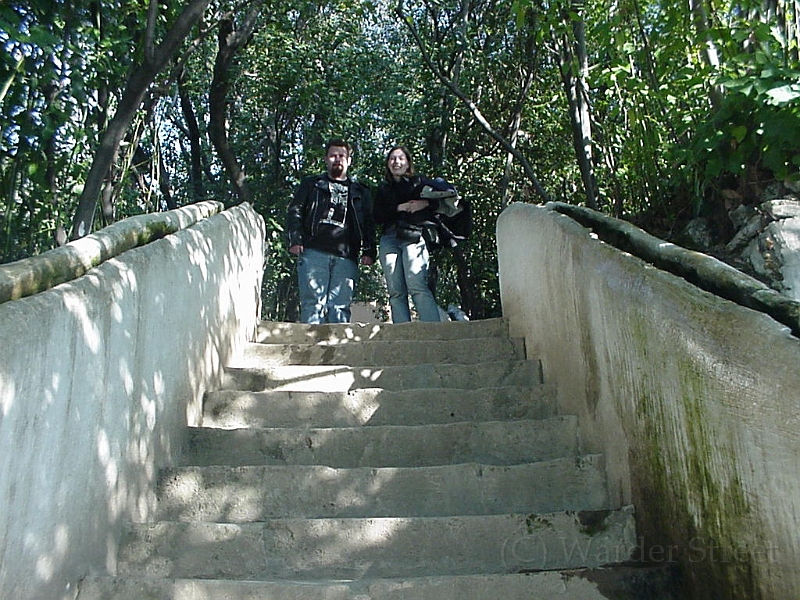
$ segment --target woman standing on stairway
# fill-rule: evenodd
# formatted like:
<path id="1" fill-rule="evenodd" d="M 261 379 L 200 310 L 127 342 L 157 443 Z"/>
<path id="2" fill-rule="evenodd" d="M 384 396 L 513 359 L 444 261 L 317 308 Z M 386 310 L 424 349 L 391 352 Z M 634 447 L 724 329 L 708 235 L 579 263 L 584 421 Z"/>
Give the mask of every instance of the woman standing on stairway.
<path id="1" fill-rule="evenodd" d="M 382 229 L 379 245 L 379 255 L 387 287 L 393 323 L 409 322 L 411 318 L 408 298 L 410 294 L 420 320 L 437 322 L 441 320 L 438 305 L 428 284 L 429 252 L 421 233 L 420 223 L 432 220 L 434 210 L 427 199 L 412 198 L 412 192 L 421 180 L 415 173 L 413 161 L 409 149 L 399 145 L 393 147 L 387 155 L 384 172 L 385 180 L 379 187 L 375 195 L 373 211 L 375 221 Z"/>

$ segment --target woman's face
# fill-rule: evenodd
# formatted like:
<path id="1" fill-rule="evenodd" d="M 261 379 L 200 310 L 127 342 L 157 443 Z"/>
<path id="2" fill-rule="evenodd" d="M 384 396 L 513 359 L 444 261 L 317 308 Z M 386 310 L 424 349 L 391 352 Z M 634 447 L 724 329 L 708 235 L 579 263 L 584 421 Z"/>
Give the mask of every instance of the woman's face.
<path id="1" fill-rule="evenodd" d="M 387 161 L 389 170 L 394 178 L 398 179 L 405 174 L 409 167 L 408 160 L 402 149 L 395 149 L 390 154 Z"/>

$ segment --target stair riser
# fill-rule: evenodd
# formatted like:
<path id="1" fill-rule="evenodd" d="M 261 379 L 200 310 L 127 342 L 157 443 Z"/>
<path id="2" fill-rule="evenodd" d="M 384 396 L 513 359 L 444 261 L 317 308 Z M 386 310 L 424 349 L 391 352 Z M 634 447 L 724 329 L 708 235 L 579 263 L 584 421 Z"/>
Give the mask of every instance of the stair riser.
<path id="1" fill-rule="evenodd" d="M 509 339 L 506 319 L 467 323 L 412 323 L 404 325 L 307 325 L 276 323 L 259 325 L 257 339 L 224 374 L 223 389 L 205 397 L 203 425 L 218 430 L 191 429 L 183 467 L 164 469 L 159 475 L 156 523 L 130 524 L 119 544 L 115 577 L 89 578 L 81 584 L 77 600 L 510 600 L 559 598 L 563 600 L 669 600 L 662 581 L 651 585 L 639 574 L 618 569 L 637 550 L 633 508 L 610 510 L 601 455 L 578 456 L 576 420 L 557 416 L 556 390 L 543 384 L 541 363 L 524 359 L 524 341 Z"/>
<path id="2" fill-rule="evenodd" d="M 385 426 L 314 429 L 306 427 L 257 430 L 243 429 L 233 431 L 205 428 L 192 428 L 186 456 L 191 458 L 191 465 L 325 465 L 331 467 L 358 467 L 362 466 L 393 467 L 427 466 L 478 461 L 484 464 L 509 465 L 577 455 L 577 421 L 575 417 L 556 417 L 545 421 L 523 420 L 500 422 L 407 426 Z"/>
<path id="3" fill-rule="evenodd" d="M 580 509 L 602 509 L 609 505 L 597 456 L 578 459 L 564 459 L 507 467 L 495 467 L 471 464 L 421 468 L 387 468 L 333 469 L 325 467 L 198 467 L 165 470 L 160 479 L 158 519 L 178 521 L 244 522 L 278 518 L 311 518 L 392 516 L 405 517 L 498 514 L 526 511 L 543 512 Z"/>
<path id="4" fill-rule="evenodd" d="M 328 366 L 322 367 L 294 366 L 278 366 L 259 369 L 227 369 L 223 381 L 223 389 L 234 389 L 252 391 L 268 390 L 341 392 L 360 388 L 375 387 L 391 390 L 404 390 L 426 388 L 476 389 L 482 387 L 497 387 L 530 385 L 539 382 L 540 367 L 538 361 L 501 361 L 467 365 L 422 364 L 413 366 L 369 367 Z"/>
<path id="5" fill-rule="evenodd" d="M 271 365 L 356 365 L 373 366 L 396 365 L 415 365 L 423 363 L 462 364 L 472 364 L 489 360 L 521 360 L 525 358 L 521 340 L 514 341 L 507 338 L 421 342 L 417 340 L 361 343 L 345 343 L 337 345 L 289 344 L 248 344 L 242 356 L 229 366 L 245 368 L 255 368 Z"/>
<path id="6" fill-rule="evenodd" d="M 555 388 L 547 385 L 470 389 L 419 389 L 404 391 L 391 391 L 374 388 L 337 392 L 295 392 L 277 391 L 255 392 L 231 390 L 208 393 L 205 398 L 203 423 L 205 427 L 237 428 L 244 427 L 292 427 L 301 424 L 311 427 L 349 427 L 367 425 L 389 425 L 400 424 L 413 425 L 467 421 L 474 422 L 513 419 L 544 419 L 556 415 Z"/>
<path id="7" fill-rule="evenodd" d="M 284 579 L 296 580 L 345 579 L 482 574 L 592 567 L 627 559 L 636 547 L 635 530 L 632 512 L 615 511 L 607 514 L 604 521 L 585 527 L 577 514 L 484 516 L 434 519 L 383 519 L 283 520 L 242 525 L 198 523 L 166 523 L 132 527 L 120 553 L 119 574 L 132 576 L 187 577 L 261 580 Z"/>

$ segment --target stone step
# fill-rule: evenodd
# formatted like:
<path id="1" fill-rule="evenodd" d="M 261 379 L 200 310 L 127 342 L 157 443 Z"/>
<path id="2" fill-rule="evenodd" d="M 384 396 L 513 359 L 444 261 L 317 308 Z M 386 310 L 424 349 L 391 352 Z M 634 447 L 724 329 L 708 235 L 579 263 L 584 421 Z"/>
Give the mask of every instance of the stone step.
<path id="1" fill-rule="evenodd" d="M 666 568 L 626 567 L 606 568 L 599 567 L 575 570 L 383 579 L 311 582 L 152 578 L 144 577 L 92 577 L 83 582 L 77 600 L 461 600 L 467 598 L 515 600 L 608 600 L 672 600 L 672 596 L 665 593 L 672 573 Z"/>
<path id="2" fill-rule="evenodd" d="M 425 425 L 397 425 L 362 427 L 314 428 L 309 427 L 253 428 L 230 430 L 206 428 L 190 428 L 189 442 L 183 454 L 185 463 L 198 466 L 213 465 L 324 465 L 332 467 L 357 467 L 361 466 L 392 467 L 427 466 L 478 461 L 484 464 L 509 465 L 577 455 L 577 419 L 573 416 L 561 416 L 543 420 L 530 420 L 471 422 Z"/>
<path id="3" fill-rule="evenodd" d="M 543 383 L 540 361 L 526 360 L 522 341 L 510 339 L 505 318 L 477 322 L 310 325 L 261 322 L 256 338 L 224 372 L 222 389 L 205 395 L 202 428 L 190 428 L 182 464 L 160 471 L 157 483 L 157 507 L 152 523 L 129 524 L 120 542 L 115 577 L 88 578 L 81 586 L 77 600 L 267 600 L 431 600 L 564 598 L 569 599 L 668 600 L 659 570 L 620 567 L 636 559 L 637 541 L 632 507 L 610 510 L 602 455 L 580 455 L 575 417 L 558 415 L 555 389 Z"/>
<path id="4" fill-rule="evenodd" d="M 300 365 L 253 368 L 226 368 L 221 388 L 252 391 L 274 390 L 295 391 L 347 391 L 360 388 L 375 387 L 391 390 L 405 390 L 425 388 L 474 389 L 484 387 L 525 386 L 540 382 L 541 367 L 539 361 L 529 360 L 512 360 L 485 362 L 467 365 L 457 364 L 423 364 L 404 366 L 308 366 Z"/>
<path id="5" fill-rule="evenodd" d="M 486 465 L 475 463 L 426 467 L 375 468 L 363 467 L 346 469 L 307 465 L 226 467 L 227 466 L 164 468 L 159 477 L 157 519 L 176 521 L 211 521 L 239 523 L 277 518 L 392 517 L 417 517 L 471 515 L 608 508 L 602 460 L 597 454 L 507 466 Z"/>
<path id="6" fill-rule="evenodd" d="M 273 322 L 263 321 L 258 326 L 255 341 L 265 343 L 303 344 L 308 343 L 339 343 L 345 341 L 419 340 L 423 343 L 433 340 L 447 340 L 486 337 L 508 337 L 508 321 L 502 317 L 475 321 L 431 323 L 418 321 L 401 324 L 357 324 L 334 324 L 312 325 L 297 323 Z"/>
<path id="7" fill-rule="evenodd" d="M 416 365 L 421 363 L 468 364 L 490 360 L 520 360 L 525 358 L 523 338 L 491 337 L 453 340 L 409 340 L 371 341 L 366 343 L 345 341 L 334 343 L 300 344 L 256 343 L 247 344 L 239 357 L 232 361 L 228 366 L 244 368 L 274 365 L 359 365 L 372 366 L 397 365 Z"/>
<path id="8" fill-rule="evenodd" d="M 312 581 L 489 574 L 596 567 L 625 561 L 636 549 L 635 525 L 632 507 L 611 511 L 590 511 L 535 514 L 411 518 L 327 519 L 281 519 L 255 523 L 227 524 L 200 522 L 161 522 L 153 524 L 131 524 L 123 537 L 118 559 L 118 575 L 181 578 Z"/>
<path id="9" fill-rule="evenodd" d="M 556 414 L 556 389 L 550 384 L 533 384 L 526 386 L 515 386 L 469 389 L 446 389 L 384 390 L 380 388 L 366 388 L 336 392 L 314 392 L 221 390 L 207 393 L 204 402 L 203 426 L 222 428 L 263 427 L 288 427 L 302 424 L 312 427 L 346 427 L 403 424 L 411 425 L 485 420 L 536 419 L 548 418 Z"/>

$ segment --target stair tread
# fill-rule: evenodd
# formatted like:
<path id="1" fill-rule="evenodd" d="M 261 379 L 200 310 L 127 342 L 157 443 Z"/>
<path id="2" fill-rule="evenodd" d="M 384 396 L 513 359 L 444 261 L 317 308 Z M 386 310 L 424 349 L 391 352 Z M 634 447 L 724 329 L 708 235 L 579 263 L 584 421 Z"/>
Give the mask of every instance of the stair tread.
<path id="1" fill-rule="evenodd" d="M 417 340 L 399 340 L 360 342 L 280 343 L 252 343 L 245 345 L 241 353 L 229 366 L 243 367 L 265 365 L 301 365 L 305 364 L 326 365 L 416 365 L 420 363 L 454 363 L 467 364 L 485 361 L 487 356 L 497 360 L 515 360 L 524 359 L 524 345 L 522 339 L 498 338 L 473 338 L 457 340 L 429 340 L 422 344 Z"/>
<path id="2" fill-rule="evenodd" d="M 423 323 L 419 321 L 401 324 L 382 323 L 362 324 L 358 323 L 309 325 L 298 323 L 290 323 L 262 321 L 257 327 L 256 341 L 264 343 L 275 340 L 285 343 L 302 342 L 317 343 L 321 341 L 371 341 L 393 339 L 412 339 L 416 340 L 453 339 L 483 337 L 508 336 L 508 323 L 503 317 L 466 322 Z"/>
<path id="3" fill-rule="evenodd" d="M 336 578 L 351 579 L 482 573 L 502 573 L 602 566 L 627 560 L 637 547 L 632 507 L 616 510 L 559 512 L 548 514 L 515 514 L 468 516 L 397 518 L 274 519 L 256 523 L 230 524 L 198 522 L 165 522 L 131 525 L 125 535 L 119 558 L 120 574 L 172 577 L 225 577 L 235 579 L 273 579 L 314 580 Z"/>
<path id="4" fill-rule="evenodd" d="M 520 418 L 545 418 L 555 415 L 555 387 L 549 384 L 537 384 L 528 386 L 477 387 L 473 389 L 427 388 L 412 390 L 386 390 L 374 387 L 340 391 L 263 391 L 221 390 L 207 393 L 204 402 L 203 427 L 232 428 L 268 424 L 280 426 L 294 425 L 299 419 L 310 425 L 338 426 L 441 423 L 470 420 L 504 420 Z"/>
<path id="5" fill-rule="evenodd" d="M 191 428 L 186 456 L 185 464 L 325 464 L 331 466 L 417 466 L 466 462 L 478 458 L 489 464 L 511 464 L 577 454 L 577 419 L 573 416 L 559 416 L 541 420 L 521 419 L 510 421 L 491 421 L 404 425 L 393 424 L 364 427 L 258 427 L 231 429 Z"/>
<path id="6" fill-rule="evenodd" d="M 666 568 L 633 566 L 609 568 L 604 567 L 519 573 L 483 574 L 393 578 L 374 578 L 351 581 L 331 580 L 316 581 L 191 579 L 144 577 L 93 577 L 88 579 L 78 600 L 99 600 L 112 597 L 118 600 L 171 600 L 190 597 L 193 592 L 204 600 L 265 600 L 382 600 L 462 600 L 466 598 L 503 598 L 507 600 L 529 600 L 533 598 L 551 598 L 561 600 L 605 600 L 610 590 L 616 600 L 670 600 L 671 596 L 662 592 L 671 574 Z"/>
<path id="7" fill-rule="evenodd" d="M 344 365 L 284 365 L 238 368 L 226 368 L 223 380 L 223 389 L 233 388 L 254 391 L 270 389 L 293 391 L 347 391 L 363 387 L 406 390 L 424 388 L 444 388 L 467 389 L 513 385 L 524 385 L 539 378 L 540 366 L 539 361 L 527 360 L 502 360 L 468 364 L 426 363 L 396 366 Z"/>
<path id="8" fill-rule="evenodd" d="M 462 600 L 467 598 L 669 600 L 663 570 L 626 567 L 637 543 L 633 506 L 609 507 L 603 456 L 581 452 L 576 417 L 558 414 L 555 387 L 542 382 L 541 362 L 524 357 L 524 340 L 511 338 L 506 318 L 472 322 L 314 325 L 260 322 L 255 339 L 223 372 L 221 389 L 205 394 L 202 427 L 190 428 L 182 462 L 158 472 L 154 522 L 127 524 L 117 557 L 118 577 L 87 577 L 76 600 L 200 600 Z"/>
<path id="9" fill-rule="evenodd" d="M 272 518 L 401 517 L 483 515 L 525 511 L 538 512 L 609 508 L 600 455 L 589 455 L 576 458 L 565 458 L 508 466 L 499 466 L 470 463 L 427 467 L 377 468 L 373 467 L 337 468 L 315 465 L 225 467 L 220 466 L 163 469 L 159 479 L 159 518 L 227 522 L 261 521 Z"/>

